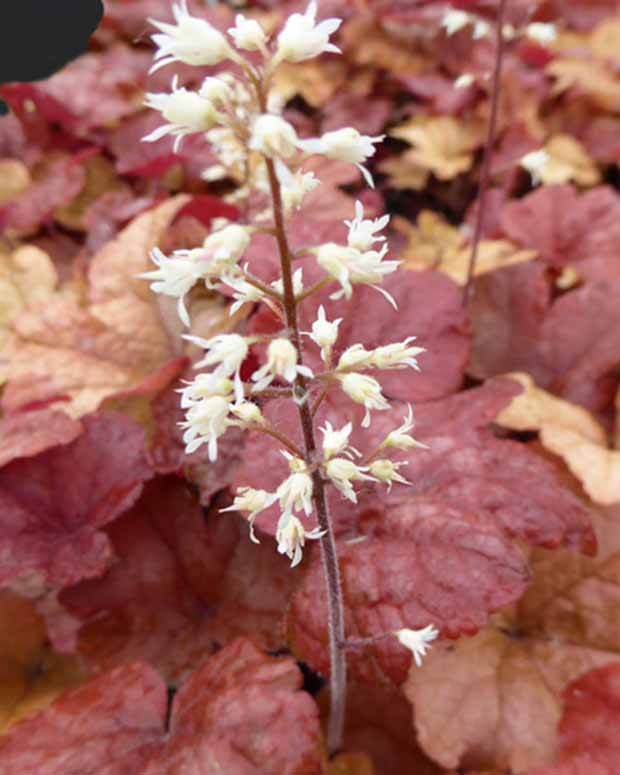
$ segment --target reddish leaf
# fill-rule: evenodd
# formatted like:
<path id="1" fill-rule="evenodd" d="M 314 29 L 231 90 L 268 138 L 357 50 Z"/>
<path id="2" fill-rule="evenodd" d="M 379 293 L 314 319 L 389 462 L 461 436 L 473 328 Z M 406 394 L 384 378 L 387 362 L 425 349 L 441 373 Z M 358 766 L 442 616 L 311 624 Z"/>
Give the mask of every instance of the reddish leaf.
<path id="1" fill-rule="evenodd" d="M 192 216 L 208 227 L 214 218 L 222 217 L 231 220 L 236 220 L 239 214 L 238 209 L 232 205 L 227 204 L 220 199 L 210 195 L 196 195 L 180 209 L 176 217 L 178 219 L 184 216 Z"/>
<path id="2" fill-rule="evenodd" d="M 166 687 L 161 677 L 149 666 L 137 663 L 120 668 L 62 696 L 49 708 L 40 714 L 17 725 L 4 737 L 0 739 L 0 760 L 6 775 L 22 775 L 35 772 L 40 775 L 129 775 L 138 771 L 150 754 L 156 750 L 164 733 L 167 701 Z"/>
<path id="3" fill-rule="evenodd" d="M 40 177 L 33 182 L 16 200 L 0 209 L 0 229 L 15 229 L 21 232 L 28 231 L 50 218 L 55 209 L 72 201 L 80 192 L 85 182 L 85 171 L 77 159 L 70 157 L 63 157 L 52 162 L 44 169 Z"/>
<path id="4" fill-rule="evenodd" d="M 438 500 L 420 498 L 384 514 L 376 521 L 374 533 L 360 541 L 340 544 L 339 553 L 346 610 L 346 631 L 349 638 L 370 637 L 403 628 L 420 628 L 432 623 L 450 638 L 462 633 L 472 634 L 485 623 L 489 612 L 518 599 L 525 589 L 528 575 L 523 556 L 494 528 L 485 524 L 473 514 L 447 507 Z M 293 599 L 289 619 L 289 631 L 294 652 L 320 672 L 328 673 L 326 607 L 322 564 L 315 554 Z M 397 684 L 405 680 L 412 655 L 400 646 L 395 638 L 381 640 L 348 660 L 355 674 L 372 683 L 384 674 Z"/>
<path id="5" fill-rule="evenodd" d="M 18 119 L 25 137 L 42 148 L 56 148 L 75 149 L 79 143 L 74 136 L 77 119 L 65 106 L 54 97 L 46 94 L 37 86 L 30 84 L 17 83 L 2 86 L 0 93 Z"/>
<path id="6" fill-rule="evenodd" d="M 65 413 L 43 408 L 31 411 L 18 412 L 6 415 L 0 419 L 0 467 L 17 458 L 26 458 L 34 456 L 58 445 L 68 444 L 76 439 L 82 431 L 82 425 L 69 417 Z"/>
<path id="7" fill-rule="evenodd" d="M 103 572 L 111 556 L 109 541 L 98 529 L 114 519 L 134 502 L 140 493 L 143 483 L 151 474 L 145 460 L 145 441 L 143 431 L 127 418 L 113 414 L 102 414 L 83 419 L 84 432 L 72 443 L 50 449 L 32 457 L 14 461 L 0 470 L 0 555 L 3 559 L 0 581 L 5 583 L 27 572 L 40 573 L 50 584 L 67 585 L 86 577 L 98 575 Z"/>

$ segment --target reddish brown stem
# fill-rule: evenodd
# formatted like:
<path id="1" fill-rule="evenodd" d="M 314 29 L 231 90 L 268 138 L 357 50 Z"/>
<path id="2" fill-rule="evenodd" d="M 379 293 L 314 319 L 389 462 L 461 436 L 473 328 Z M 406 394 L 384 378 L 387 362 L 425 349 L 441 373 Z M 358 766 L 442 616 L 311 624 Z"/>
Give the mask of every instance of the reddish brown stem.
<path id="1" fill-rule="evenodd" d="M 501 77 L 505 43 L 503 29 L 507 0 L 500 0 L 498 10 L 496 24 L 496 50 L 494 70 L 492 80 L 491 111 L 480 176 L 478 200 L 472 244 L 466 281 L 463 291 L 462 303 L 465 307 L 470 299 L 473 288 L 472 284 L 484 222 L 485 205 L 489 184 L 491 164 L 496 137 L 501 87 Z"/>

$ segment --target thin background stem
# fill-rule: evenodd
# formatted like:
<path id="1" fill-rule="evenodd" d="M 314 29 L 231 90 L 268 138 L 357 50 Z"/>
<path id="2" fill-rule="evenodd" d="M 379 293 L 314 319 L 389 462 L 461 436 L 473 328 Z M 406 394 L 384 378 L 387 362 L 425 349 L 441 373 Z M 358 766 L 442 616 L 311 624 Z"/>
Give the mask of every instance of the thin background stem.
<path id="1" fill-rule="evenodd" d="M 491 111 L 480 176 L 478 202 L 475 224 L 466 282 L 464 287 L 462 300 L 463 306 L 467 306 L 473 290 L 473 279 L 484 222 L 484 216 L 487 192 L 489 184 L 491 164 L 496 137 L 500 98 L 502 66 L 505 47 L 505 40 L 503 29 L 507 0 L 500 0 L 498 10 L 496 24 L 496 49 L 494 70 L 492 80 Z"/>

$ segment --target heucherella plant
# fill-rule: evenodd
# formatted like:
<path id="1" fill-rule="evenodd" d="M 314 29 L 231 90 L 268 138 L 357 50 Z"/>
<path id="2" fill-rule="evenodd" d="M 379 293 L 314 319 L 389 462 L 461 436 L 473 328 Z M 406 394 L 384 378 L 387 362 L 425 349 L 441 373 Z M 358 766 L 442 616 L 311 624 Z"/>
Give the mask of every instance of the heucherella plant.
<path id="1" fill-rule="evenodd" d="M 290 557 L 292 568 L 301 562 L 307 541 L 319 541 L 327 586 L 331 671 L 331 712 L 327 744 L 332 752 L 341 747 L 346 695 L 346 649 L 354 643 L 346 638 L 340 577 L 334 532 L 327 505 L 326 488 L 332 487 L 354 504 L 359 484 L 391 488 L 394 483 L 410 484 L 401 471 L 406 462 L 391 459 L 392 453 L 423 446 L 411 435 L 414 425 L 411 406 L 402 423 L 367 454 L 350 443 L 354 422 L 335 428 L 329 421 L 317 429 L 315 415 L 318 404 L 332 391 L 340 391 L 365 411 L 361 426 L 368 428 L 374 414 L 391 407 L 376 376 L 382 369 L 419 369 L 417 358 L 424 350 L 414 344 L 415 336 L 370 350 L 357 343 L 336 355 L 341 319 L 330 320 L 322 305 L 309 331 L 300 331 L 299 309 L 310 296 L 333 286 L 331 299 L 351 299 L 357 285 L 371 285 L 396 308 L 395 299 L 381 286 L 385 277 L 398 269 L 399 261 L 387 259 L 388 247 L 384 232 L 390 217 L 366 218 L 361 201 L 356 201 L 354 218 L 345 222 L 348 232 L 346 244 L 329 242 L 292 254 L 287 233 L 287 217 L 304 206 L 304 197 L 321 183 L 304 165 L 312 154 L 356 165 L 370 186 L 374 183 L 365 165 L 383 136 L 364 136 L 351 126 L 329 132 L 318 138 L 300 139 L 294 127 L 282 116 L 282 104 L 270 87 L 278 64 L 302 62 L 325 52 L 340 52 L 329 38 L 340 26 L 340 19 L 316 20 L 317 4 L 311 1 L 305 12 L 291 15 L 273 41 L 257 21 L 239 14 L 227 37 L 205 20 L 191 16 L 184 0 L 174 7 L 174 24 L 156 22 L 154 70 L 176 62 L 202 66 L 231 61 L 231 72 L 208 77 L 197 91 L 188 91 L 173 77 L 170 94 L 147 94 L 146 105 L 162 114 L 162 126 L 143 139 L 150 142 L 171 134 L 177 147 L 188 134 L 204 133 L 219 161 L 203 174 L 207 181 L 230 177 L 238 184 L 231 200 L 244 205 L 240 212 L 252 213 L 248 203 L 270 199 L 270 208 L 246 217 L 242 223 L 217 222 L 201 247 L 165 254 L 156 248 L 151 255 L 156 268 L 141 276 L 151 281 L 151 290 L 177 299 L 179 317 L 186 326 L 191 325 L 185 297 L 198 282 L 232 296 L 231 315 L 244 305 L 266 304 L 281 320 L 283 329 L 272 336 L 225 333 L 206 339 L 189 335 L 185 337 L 205 352 L 194 368 L 202 370 L 180 391 L 185 420 L 181 423 L 187 454 L 206 445 L 211 462 L 218 457 L 218 441 L 232 426 L 269 435 L 279 443 L 290 472 L 273 492 L 240 486 L 228 511 L 243 512 L 249 523 L 251 541 L 258 542 L 255 531 L 265 510 L 277 504 L 280 514 L 276 530 L 277 551 Z M 280 278 L 268 284 L 251 272 L 244 256 L 255 232 L 269 233 L 277 244 L 281 271 Z M 271 424 L 261 408 L 272 397 L 287 398 L 297 407 L 303 443 L 301 447 Z M 437 632 L 431 623 L 423 629 L 377 634 L 377 638 L 392 637 L 411 650 L 417 665 Z M 265 360 L 246 379 L 242 374 L 251 347 L 260 344 Z M 307 289 L 303 280 L 303 261 L 314 261 L 324 276 Z M 322 366 L 316 374 L 304 362 L 304 347 L 318 348 Z"/>

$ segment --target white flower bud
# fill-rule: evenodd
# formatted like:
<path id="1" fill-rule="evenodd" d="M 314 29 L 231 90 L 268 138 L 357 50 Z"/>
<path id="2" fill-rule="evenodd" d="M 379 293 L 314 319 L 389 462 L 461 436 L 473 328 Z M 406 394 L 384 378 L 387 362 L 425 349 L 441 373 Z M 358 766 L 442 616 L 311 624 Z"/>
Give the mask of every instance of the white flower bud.
<path id="1" fill-rule="evenodd" d="M 217 395 L 204 399 L 191 405 L 186 414 L 186 421 L 179 424 L 184 429 L 183 440 L 186 446 L 186 453 L 191 454 L 203 444 L 207 443 L 209 460 L 213 463 L 217 458 L 217 439 L 224 434 L 229 426 L 228 416 L 229 410 L 229 401 L 222 396 Z"/>
<path id="2" fill-rule="evenodd" d="M 419 366 L 416 357 L 419 354 L 425 352 L 425 348 L 415 347 L 409 346 L 409 342 L 413 341 L 417 338 L 413 335 L 402 342 L 379 347 L 372 351 L 372 365 L 379 369 L 402 368 L 409 366 L 419 371 Z"/>
<path id="3" fill-rule="evenodd" d="M 252 374 L 252 379 L 256 384 L 253 389 L 256 393 L 269 385 L 275 377 L 280 377 L 289 382 L 294 382 L 298 373 L 311 377 L 312 373 L 307 367 L 297 366 L 297 350 L 288 339 L 276 338 L 270 342 L 267 352 L 267 363 Z"/>
<path id="4" fill-rule="evenodd" d="M 345 350 L 341 355 L 338 362 L 336 370 L 341 371 L 357 368 L 367 368 L 373 365 L 372 360 L 374 351 L 368 351 L 360 344 L 355 344 Z"/>
<path id="5" fill-rule="evenodd" d="M 366 168 L 362 166 L 363 162 L 375 154 L 374 144 L 382 141 L 386 135 L 373 137 L 361 134 L 355 129 L 351 127 L 346 127 L 341 129 L 325 133 L 318 139 L 298 140 L 298 147 L 309 153 L 323 155 L 329 159 L 355 164 L 362 173 L 369 186 L 374 188 L 374 183 L 372 177 Z"/>
<path id="6" fill-rule="evenodd" d="M 233 92 L 230 86 L 224 79 L 217 77 L 206 77 L 200 89 L 199 94 L 201 97 L 214 103 L 227 104 L 233 99 Z"/>
<path id="7" fill-rule="evenodd" d="M 323 444 L 322 442 L 324 460 L 328 460 L 333 457 L 342 453 L 349 455 L 352 453 L 360 457 L 360 453 L 353 447 L 349 446 L 348 442 L 352 429 L 352 422 L 348 423 L 339 430 L 335 430 L 329 421 L 326 421 L 325 426 L 320 429 L 323 434 Z"/>
<path id="8" fill-rule="evenodd" d="M 453 85 L 455 89 L 463 89 L 467 88 L 471 86 L 475 83 L 475 76 L 469 72 L 462 74 L 454 80 Z"/>
<path id="9" fill-rule="evenodd" d="M 248 487 L 239 487 L 232 505 L 226 508 L 220 510 L 220 512 L 239 511 L 249 511 L 248 518 L 250 529 L 250 540 L 257 544 L 259 542 L 254 533 L 254 520 L 259 513 L 270 506 L 277 500 L 277 496 L 273 493 Z"/>
<path id="10" fill-rule="evenodd" d="M 422 659 L 430 647 L 430 643 L 437 638 L 439 632 L 433 625 L 429 625 L 422 629 L 415 630 L 409 629 L 400 629 L 394 633 L 401 644 L 411 651 L 417 666 L 420 667 L 422 663 Z"/>
<path id="11" fill-rule="evenodd" d="M 379 459 L 372 462 L 369 467 L 370 473 L 380 481 L 388 485 L 388 492 L 391 488 L 394 481 L 403 484 L 409 485 L 412 484 L 398 473 L 398 469 L 404 465 L 407 465 L 407 461 L 399 462 L 394 462 L 388 459 Z"/>
<path id="12" fill-rule="evenodd" d="M 317 56 L 324 52 L 341 53 L 340 49 L 329 42 L 329 36 L 339 28 L 342 20 L 335 18 L 327 19 L 316 25 L 317 3 L 313 0 L 308 6 L 304 14 L 292 14 L 287 20 L 284 27 L 278 36 L 278 46 L 275 59 L 276 63 L 283 60 L 294 62 L 300 62 Z"/>
<path id="13" fill-rule="evenodd" d="M 402 450 L 409 450 L 413 448 L 419 448 L 428 449 L 427 445 L 423 444 L 412 437 L 409 433 L 414 427 L 413 409 L 409 403 L 407 414 L 402 425 L 393 431 L 389 433 L 381 444 L 379 448 L 396 448 Z"/>
<path id="14" fill-rule="evenodd" d="M 312 340 L 321 348 L 321 356 L 325 362 L 329 356 L 329 353 L 336 341 L 338 336 L 338 327 L 342 320 L 341 318 L 331 322 L 326 319 L 324 307 L 321 305 L 318 310 L 318 317 L 312 325 L 312 331 L 309 335 Z"/>
<path id="15" fill-rule="evenodd" d="M 450 36 L 467 26 L 472 20 L 472 16 L 468 13 L 464 11 L 456 9 L 452 9 L 445 12 L 440 25 L 446 30 L 446 34 Z"/>
<path id="16" fill-rule="evenodd" d="M 369 476 L 364 473 L 368 468 L 358 466 L 350 460 L 336 457 L 326 462 L 325 467 L 326 474 L 330 479 L 334 485 L 346 498 L 357 504 L 357 496 L 353 489 L 351 481 L 363 480 L 376 481 L 373 477 Z"/>
<path id="17" fill-rule="evenodd" d="M 313 172 L 304 172 L 299 170 L 293 174 L 284 163 L 277 159 L 276 162 L 276 172 L 281 185 L 282 201 L 286 213 L 299 209 L 305 196 L 320 185 L 320 180 L 316 178 Z"/>
<path id="18" fill-rule="evenodd" d="M 302 558 L 302 552 L 306 539 L 320 539 L 326 532 L 316 528 L 311 531 L 307 532 L 298 518 L 289 514 L 283 514 L 277 525 L 276 540 L 278 543 L 278 553 L 287 555 L 292 560 L 291 567 L 294 567 L 300 563 Z"/>
<path id="19" fill-rule="evenodd" d="M 222 273 L 235 266 L 247 248 L 251 240 L 251 227 L 235 224 L 231 224 L 213 232 L 204 240 L 203 245 L 211 259 L 210 270 L 214 273 Z"/>
<path id="20" fill-rule="evenodd" d="M 229 401 L 232 400 L 232 395 L 234 388 L 234 383 L 226 376 L 214 373 L 200 373 L 194 377 L 193 381 L 185 381 L 185 387 L 177 392 L 181 392 L 181 408 L 187 408 L 198 402 L 202 399 L 218 395 L 224 397 Z"/>
<path id="21" fill-rule="evenodd" d="M 337 375 L 343 391 L 356 403 L 363 405 L 366 410 L 364 418 L 362 422 L 362 427 L 369 427 L 370 423 L 370 409 L 385 410 L 389 409 L 389 404 L 381 392 L 381 386 L 374 378 L 353 372 L 342 375 Z"/>
<path id="22" fill-rule="evenodd" d="M 259 407 L 254 403 L 250 401 L 241 401 L 243 402 L 231 406 L 231 411 L 243 424 L 260 424 L 264 423 L 264 417 Z"/>
<path id="23" fill-rule="evenodd" d="M 293 290 L 295 295 L 300 294 L 303 290 L 303 270 L 301 267 L 294 271 L 292 281 L 293 279 Z M 280 277 L 280 279 L 272 282 L 271 287 L 282 295 L 284 292 L 283 281 Z"/>
<path id="24" fill-rule="evenodd" d="M 259 152 L 270 158 L 279 157 L 287 158 L 295 152 L 298 140 L 295 130 L 292 125 L 279 116 L 268 114 L 262 114 L 255 120 L 252 130 L 249 146 L 252 150 Z"/>
<path id="25" fill-rule="evenodd" d="M 235 395 L 238 402 L 242 401 L 244 392 L 240 376 L 241 365 L 247 356 L 251 340 L 238 334 L 220 334 L 208 340 L 196 336 L 186 335 L 185 338 L 208 351 L 204 358 L 197 362 L 194 367 L 199 368 L 217 366 L 214 375 L 218 377 L 234 375 L 234 385 Z"/>
<path id="26" fill-rule="evenodd" d="M 266 46 L 267 38 L 265 33 L 259 22 L 253 19 L 249 19 L 241 14 L 237 14 L 235 18 L 235 26 L 228 29 L 228 33 L 232 37 L 236 47 L 243 50 L 254 51 L 260 51 L 266 54 Z"/>
<path id="27" fill-rule="evenodd" d="M 152 281 L 150 287 L 153 292 L 171 296 L 178 299 L 177 311 L 181 320 L 187 327 L 191 324 L 185 304 L 185 296 L 203 275 L 206 265 L 204 258 L 204 252 L 200 250 L 188 250 L 176 251 L 168 258 L 157 246 L 151 253 L 151 259 L 156 265 L 158 269 L 139 274 L 138 277 Z"/>
<path id="28" fill-rule="evenodd" d="M 356 200 L 355 207 L 355 212 L 356 216 L 353 220 L 345 222 L 349 229 L 347 241 L 349 247 L 354 248 L 362 252 L 370 250 L 375 242 L 382 242 L 386 240 L 385 236 L 375 236 L 375 233 L 385 228 L 388 224 L 390 219 L 390 215 L 385 215 L 377 219 L 364 219 L 364 211 L 362 203 Z"/>
<path id="29" fill-rule="evenodd" d="M 277 496 L 280 502 L 280 506 L 284 514 L 290 514 L 294 511 L 303 511 L 308 517 L 312 512 L 312 505 L 313 483 L 305 462 L 299 458 L 293 456 L 286 452 L 282 452 L 288 461 L 292 474 L 281 483 L 277 490 Z"/>
<path id="30" fill-rule="evenodd" d="M 151 23 L 160 30 L 160 34 L 153 34 L 152 38 L 158 49 L 155 55 L 155 63 L 149 72 L 154 72 L 160 68 L 175 61 L 197 66 L 217 64 L 227 58 L 237 58 L 223 34 L 205 20 L 193 17 L 188 12 L 186 0 L 172 6 L 176 25 L 149 19 Z"/>

